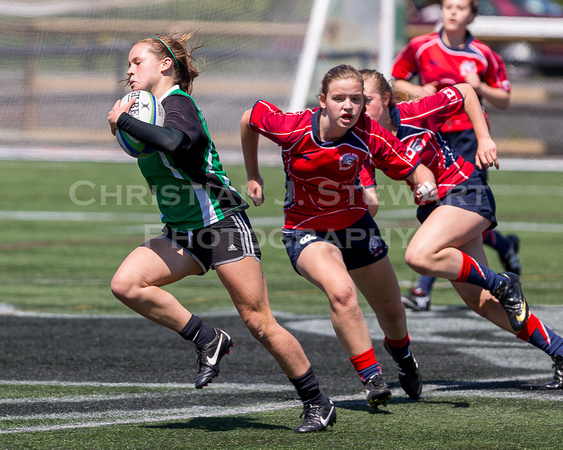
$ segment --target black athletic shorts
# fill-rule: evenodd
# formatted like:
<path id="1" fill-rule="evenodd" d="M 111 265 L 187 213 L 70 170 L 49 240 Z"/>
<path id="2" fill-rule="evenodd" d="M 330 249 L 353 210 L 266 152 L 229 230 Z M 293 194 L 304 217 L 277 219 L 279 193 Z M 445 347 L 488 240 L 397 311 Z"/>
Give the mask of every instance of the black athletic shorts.
<path id="1" fill-rule="evenodd" d="M 260 262 L 261 253 L 257 239 L 245 211 L 227 217 L 208 227 L 191 231 L 180 231 L 174 230 L 167 225 L 163 229 L 163 236 L 186 250 L 202 268 L 204 274 L 210 269 L 220 265 L 238 261 L 248 256 L 253 257 Z"/>
<path id="2" fill-rule="evenodd" d="M 370 214 L 366 213 L 362 218 L 352 225 L 344 229 L 339 230 L 323 231 L 283 229 L 283 242 L 293 267 L 297 272 L 296 263 L 298 258 L 303 249 L 313 242 L 324 241 L 337 246 L 341 251 L 347 270 L 354 270 L 368 265 L 378 261 L 386 256 L 389 248 L 382 238 L 378 227 Z"/>

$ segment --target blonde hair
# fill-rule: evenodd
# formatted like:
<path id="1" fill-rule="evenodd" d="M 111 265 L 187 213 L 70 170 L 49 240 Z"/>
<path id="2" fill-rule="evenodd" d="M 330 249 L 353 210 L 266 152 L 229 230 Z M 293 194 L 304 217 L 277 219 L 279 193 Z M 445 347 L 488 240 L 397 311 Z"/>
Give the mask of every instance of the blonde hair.
<path id="1" fill-rule="evenodd" d="M 192 55 L 194 51 L 202 47 L 204 45 L 197 45 L 197 32 L 190 32 L 177 37 L 157 34 L 153 37 L 140 40 L 134 44 L 145 44 L 151 52 L 160 60 L 172 57 L 173 61 L 172 65 L 174 82 L 179 85 L 182 90 L 191 95 L 193 88 L 193 80 L 199 75 L 201 71 L 198 67 L 197 62 L 204 59 L 195 59 Z"/>
<path id="2" fill-rule="evenodd" d="M 364 83 L 371 80 L 375 83 L 378 92 L 381 97 L 388 92 L 390 97 L 389 106 L 390 109 L 394 107 L 397 103 L 407 101 L 419 100 L 421 98 L 403 91 L 395 91 L 391 84 L 385 79 L 384 75 L 377 71 L 372 69 L 363 69 L 359 71 L 362 75 Z"/>

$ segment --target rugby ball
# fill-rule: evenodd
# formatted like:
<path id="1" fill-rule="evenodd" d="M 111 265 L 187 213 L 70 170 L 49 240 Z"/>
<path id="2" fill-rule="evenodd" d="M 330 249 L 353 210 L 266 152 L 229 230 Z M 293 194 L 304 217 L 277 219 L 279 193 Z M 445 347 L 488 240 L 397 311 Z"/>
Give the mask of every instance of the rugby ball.
<path id="1" fill-rule="evenodd" d="M 139 90 L 141 91 L 133 91 L 124 96 L 121 102 L 122 106 L 131 100 L 131 98 L 135 98 L 136 102 L 131 107 L 129 114 L 133 117 L 147 123 L 162 126 L 164 122 L 165 114 L 163 107 L 157 98 L 151 92 Z M 156 152 L 156 150 L 151 148 L 134 138 L 124 131 L 116 129 L 116 137 L 120 146 L 126 153 L 135 158 L 142 158 L 147 157 Z"/>

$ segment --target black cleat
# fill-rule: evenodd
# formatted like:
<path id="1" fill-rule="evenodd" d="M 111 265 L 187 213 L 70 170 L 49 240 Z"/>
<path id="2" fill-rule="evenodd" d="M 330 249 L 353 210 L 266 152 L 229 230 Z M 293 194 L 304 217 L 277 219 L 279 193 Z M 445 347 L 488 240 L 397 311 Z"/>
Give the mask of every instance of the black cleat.
<path id="1" fill-rule="evenodd" d="M 304 417 L 302 424 L 294 430 L 297 433 L 305 433 L 325 430 L 329 426 L 333 426 L 336 422 L 336 411 L 333 402 L 328 398 L 324 398 L 323 400 L 317 403 L 308 403 L 304 404 L 304 409 L 300 417 Z"/>
<path id="2" fill-rule="evenodd" d="M 404 295 L 406 296 L 401 296 L 401 300 L 406 308 L 408 308 L 414 311 L 429 311 L 431 302 L 430 295 L 423 290 L 419 287 L 414 287 L 416 288 L 412 288 L 410 294 Z"/>
<path id="3" fill-rule="evenodd" d="M 510 272 L 520 276 L 521 270 L 521 265 L 519 259 L 519 255 L 520 241 L 519 237 L 513 234 L 510 234 L 505 237 L 510 241 L 510 247 L 506 254 L 501 258 L 501 262 L 506 272 Z"/>
<path id="4" fill-rule="evenodd" d="M 552 381 L 541 386 L 541 389 L 550 390 L 563 389 L 563 355 L 557 355 L 552 357 L 553 361 L 553 368 L 555 369 L 555 373 Z"/>
<path id="5" fill-rule="evenodd" d="M 217 377 L 220 371 L 219 364 L 224 355 L 231 353 L 231 347 L 234 347 L 232 340 L 228 334 L 219 328 L 215 328 L 216 336 L 209 344 L 201 348 L 196 348 L 197 360 L 199 367 L 195 382 L 195 388 L 200 389 L 208 385 L 213 379 Z"/>
<path id="6" fill-rule="evenodd" d="M 506 273 L 500 273 L 506 280 L 500 283 L 496 290 L 492 293 L 498 300 L 507 313 L 512 327 L 514 331 L 520 331 L 525 325 L 529 316 L 529 308 L 522 291 L 520 278 L 515 274 L 508 272 Z"/>
<path id="7" fill-rule="evenodd" d="M 376 410 L 377 410 L 379 405 L 385 406 L 387 402 L 391 397 L 392 394 L 391 391 L 383 380 L 381 374 L 377 373 L 365 382 L 364 382 L 366 397 L 367 404 Z"/>
<path id="8" fill-rule="evenodd" d="M 407 356 L 399 360 L 396 360 L 389 348 L 386 342 L 384 342 L 384 347 L 389 354 L 393 359 L 396 365 L 400 384 L 404 391 L 412 400 L 419 400 L 422 390 L 422 376 L 417 361 L 410 351 Z"/>

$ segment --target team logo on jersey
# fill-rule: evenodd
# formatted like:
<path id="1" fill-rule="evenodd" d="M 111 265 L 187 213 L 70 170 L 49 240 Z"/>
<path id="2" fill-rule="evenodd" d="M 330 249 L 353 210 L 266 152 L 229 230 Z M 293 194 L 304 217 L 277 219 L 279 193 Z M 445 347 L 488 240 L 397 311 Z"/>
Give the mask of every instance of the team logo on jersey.
<path id="1" fill-rule="evenodd" d="M 465 60 L 460 65 L 460 73 L 462 77 L 465 77 L 471 74 L 473 74 L 477 73 L 477 67 L 475 61 Z"/>
<path id="2" fill-rule="evenodd" d="M 412 160 L 416 154 L 417 152 L 417 150 L 410 145 L 412 144 L 409 144 L 405 153 L 406 158 L 410 160 Z M 419 149 L 418 151 L 420 151 Z"/>
<path id="3" fill-rule="evenodd" d="M 304 245 L 311 241 L 318 239 L 316 235 L 308 234 L 306 235 L 300 239 L 299 243 L 302 245 Z"/>
<path id="4" fill-rule="evenodd" d="M 358 160 L 358 156 L 355 154 L 351 153 L 347 153 L 343 155 L 342 155 L 339 160 L 339 169 L 343 171 L 345 170 L 349 170 Z"/>
<path id="5" fill-rule="evenodd" d="M 379 255 L 384 249 L 384 244 L 382 240 L 379 236 L 373 236 L 370 238 L 369 245 L 369 251 L 375 256 Z"/>
<path id="6" fill-rule="evenodd" d="M 455 100 L 457 96 L 456 91 L 455 91 L 451 88 L 446 88 L 441 91 L 451 100 Z"/>
<path id="7" fill-rule="evenodd" d="M 410 142 L 409 145 L 409 150 L 412 151 L 417 154 L 423 150 L 426 144 L 425 139 L 419 137 Z M 409 156 L 412 160 L 412 156 L 409 155 Z M 407 154 L 408 155 L 408 151 Z"/>

